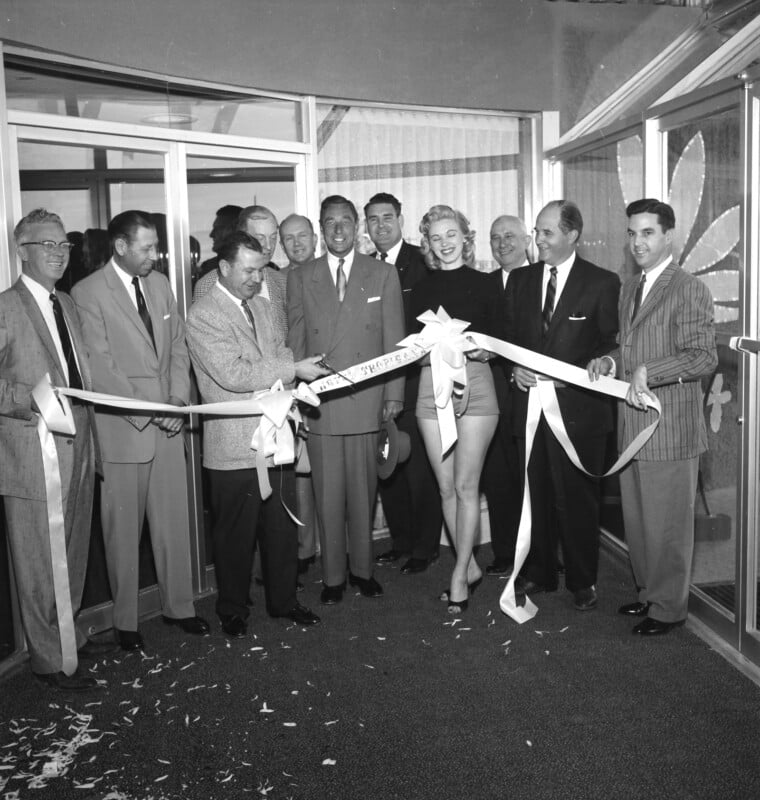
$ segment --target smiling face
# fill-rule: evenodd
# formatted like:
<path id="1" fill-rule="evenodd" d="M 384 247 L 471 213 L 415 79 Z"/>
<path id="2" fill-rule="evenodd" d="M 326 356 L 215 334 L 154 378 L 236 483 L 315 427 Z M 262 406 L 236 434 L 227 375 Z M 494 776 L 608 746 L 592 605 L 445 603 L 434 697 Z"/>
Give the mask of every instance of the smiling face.
<path id="1" fill-rule="evenodd" d="M 535 229 L 535 240 L 541 260 L 552 266 L 557 266 L 568 259 L 574 254 L 578 235 L 577 231 L 571 230 L 566 234 L 560 227 L 560 210 L 552 205 L 543 209 L 538 216 Z"/>
<path id="2" fill-rule="evenodd" d="M 47 252 L 41 244 L 24 244 L 23 242 L 18 245 L 18 250 L 22 263 L 22 269 L 25 274 L 42 285 L 50 292 L 55 288 L 55 284 L 63 275 L 67 267 L 69 259 L 69 249 L 65 247 L 58 247 L 52 252 Z M 54 222 L 41 222 L 28 225 L 25 229 L 23 236 L 24 242 L 32 242 L 53 241 L 57 243 L 67 242 L 66 233 L 60 225 Z"/>
<path id="3" fill-rule="evenodd" d="M 630 250 L 635 260 L 642 270 L 646 272 L 660 264 L 671 252 L 673 230 L 663 231 L 656 214 L 644 213 L 631 215 L 628 222 L 628 237 Z"/>
<path id="4" fill-rule="evenodd" d="M 309 221 L 305 218 L 296 216 L 284 221 L 280 227 L 280 239 L 284 250 L 291 266 L 300 266 L 314 259 L 317 242 L 317 237 L 313 232 Z"/>
<path id="5" fill-rule="evenodd" d="M 431 250 L 438 261 L 441 269 L 454 269 L 464 264 L 463 255 L 464 241 L 464 235 L 455 219 L 439 219 L 431 223 L 428 233 L 428 238 Z"/>
<path id="6" fill-rule="evenodd" d="M 502 269 L 508 271 L 523 264 L 530 241 L 530 237 L 527 233 L 523 224 L 518 219 L 510 217 L 500 217 L 494 221 L 490 233 L 490 243 L 493 256 Z"/>
<path id="7" fill-rule="evenodd" d="M 328 205 L 324 209 L 320 223 L 325 244 L 330 253 L 339 258 L 344 257 L 353 249 L 357 226 L 357 222 L 349 205 L 341 203 Z"/>
<path id="8" fill-rule="evenodd" d="M 220 281 L 225 288 L 235 297 L 241 300 L 251 299 L 258 291 L 263 277 L 263 270 L 268 261 L 266 254 L 256 252 L 246 247 L 240 247 L 235 257 L 231 262 L 221 259 L 219 263 Z"/>
<path id="9" fill-rule="evenodd" d="M 119 266 L 132 276 L 146 277 L 151 271 L 158 256 L 158 236 L 155 228 L 139 227 L 133 231 L 131 238 L 119 237 L 114 241 L 114 259 Z"/>
<path id="10" fill-rule="evenodd" d="M 393 206 L 389 203 L 376 203 L 368 206 L 366 216 L 367 230 L 371 240 L 380 252 L 386 253 L 398 243 L 402 237 L 403 215 L 397 214 Z"/>

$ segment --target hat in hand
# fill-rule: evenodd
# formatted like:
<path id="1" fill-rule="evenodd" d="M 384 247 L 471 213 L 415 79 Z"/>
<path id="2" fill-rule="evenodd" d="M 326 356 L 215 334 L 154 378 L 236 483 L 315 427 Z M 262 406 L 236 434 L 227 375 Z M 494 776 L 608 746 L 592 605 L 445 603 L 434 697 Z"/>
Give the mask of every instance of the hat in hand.
<path id="1" fill-rule="evenodd" d="M 377 439 L 376 456 L 378 477 L 384 479 L 389 478 L 398 464 L 408 459 L 410 455 L 411 444 L 409 435 L 405 432 L 399 431 L 394 421 L 390 420 L 382 423 Z"/>

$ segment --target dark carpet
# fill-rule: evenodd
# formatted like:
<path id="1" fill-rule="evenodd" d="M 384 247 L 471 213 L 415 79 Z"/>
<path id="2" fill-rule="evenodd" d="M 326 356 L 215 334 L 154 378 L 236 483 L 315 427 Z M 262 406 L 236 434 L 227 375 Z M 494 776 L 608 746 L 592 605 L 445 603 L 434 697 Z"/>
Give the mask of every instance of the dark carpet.
<path id="1" fill-rule="evenodd" d="M 100 691 L 67 698 L 34 682 L 26 669 L 0 684 L 0 797 L 95 800 L 264 797 L 280 800 L 548 799 L 753 798 L 760 796 L 760 689 L 684 628 L 650 641 L 631 635 L 632 622 L 616 614 L 618 604 L 632 600 L 626 568 L 608 554 L 602 554 L 599 608 L 586 614 L 575 611 L 567 591 L 536 597 L 539 615 L 521 627 L 497 610 L 503 579 L 487 578 L 458 622 L 451 621 L 437 595 L 446 585 L 453 560 L 448 552 L 422 576 L 401 576 L 398 566 L 378 568 L 375 573 L 387 591 L 383 599 L 366 599 L 349 590 L 342 605 L 319 607 L 318 568 L 310 570 L 301 600 L 322 615 L 323 625 L 308 630 L 265 617 L 257 595 L 248 639 L 228 643 L 215 620 L 209 637 L 188 637 L 154 619 L 142 625 L 147 651 L 98 662 L 95 674 L 109 683 Z M 213 620 L 213 598 L 199 604 L 199 612 Z"/>

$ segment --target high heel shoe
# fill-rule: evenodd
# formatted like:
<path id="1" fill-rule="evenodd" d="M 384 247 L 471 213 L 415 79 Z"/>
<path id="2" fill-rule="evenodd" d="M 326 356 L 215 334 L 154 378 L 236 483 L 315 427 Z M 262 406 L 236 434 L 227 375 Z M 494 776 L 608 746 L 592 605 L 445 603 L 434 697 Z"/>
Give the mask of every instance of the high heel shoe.
<path id="1" fill-rule="evenodd" d="M 468 597 L 474 594 L 475 590 L 479 587 L 483 580 L 482 574 L 478 579 L 468 584 Z M 450 594 L 449 588 L 445 588 L 439 596 L 439 600 L 443 602 L 449 602 Z M 455 605 L 459 605 L 457 602 Z"/>
<path id="2" fill-rule="evenodd" d="M 469 604 L 469 598 L 459 601 L 448 601 L 447 610 L 450 615 L 456 615 L 464 613 L 467 609 Z"/>

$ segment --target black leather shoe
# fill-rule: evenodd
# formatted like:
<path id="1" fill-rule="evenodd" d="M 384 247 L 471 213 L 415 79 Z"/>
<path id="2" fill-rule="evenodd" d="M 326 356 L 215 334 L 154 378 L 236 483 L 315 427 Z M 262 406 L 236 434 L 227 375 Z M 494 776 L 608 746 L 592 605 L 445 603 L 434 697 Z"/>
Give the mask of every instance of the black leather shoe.
<path id="1" fill-rule="evenodd" d="M 232 615 L 221 620 L 221 626 L 224 633 L 231 638 L 243 638 L 247 633 L 247 622 L 241 617 L 236 615 Z"/>
<path id="2" fill-rule="evenodd" d="M 324 585 L 321 594 L 320 599 L 322 604 L 327 605 L 336 604 L 342 601 L 345 588 L 345 583 L 335 586 Z"/>
<path id="3" fill-rule="evenodd" d="M 297 571 L 298 575 L 304 575 L 308 570 L 309 566 L 315 562 L 315 556 L 311 556 L 303 559 L 299 558 L 298 563 Z"/>
<path id="4" fill-rule="evenodd" d="M 362 595 L 362 596 L 371 598 L 378 597 L 383 595 L 383 590 L 380 584 L 372 577 L 364 579 L 349 573 L 349 583 L 351 586 L 358 587 Z"/>
<path id="5" fill-rule="evenodd" d="M 129 651 L 142 650 L 144 647 L 144 642 L 141 634 L 137 631 L 128 631 L 117 629 L 115 629 L 118 643 L 122 650 Z"/>
<path id="6" fill-rule="evenodd" d="M 532 595 L 542 593 L 548 593 L 556 591 L 556 587 L 548 587 L 537 583 L 531 580 L 518 576 L 515 582 L 515 593 L 517 596 L 528 595 Z"/>
<path id="7" fill-rule="evenodd" d="M 291 620 L 297 624 L 304 626 L 315 625 L 321 622 L 320 617 L 315 614 L 309 609 L 297 602 L 294 607 L 287 613 L 282 616 Z"/>
<path id="8" fill-rule="evenodd" d="M 394 563 L 404 556 L 404 551 L 393 548 L 374 557 L 375 562 L 379 564 L 385 564 Z"/>
<path id="9" fill-rule="evenodd" d="M 201 635 L 208 633 L 210 630 L 209 624 L 202 618 L 198 616 L 183 618 L 171 618 L 163 615 L 163 620 L 165 624 L 180 627 L 185 633 Z"/>
<path id="10" fill-rule="evenodd" d="M 513 568 L 513 564 L 512 560 L 505 558 L 495 558 L 492 564 L 488 565 L 485 571 L 487 575 L 500 575 L 511 574 Z"/>
<path id="11" fill-rule="evenodd" d="M 574 592 L 574 606 L 576 610 L 583 611 L 590 610 L 596 607 L 598 602 L 597 593 L 594 586 Z"/>
<path id="12" fill-rule="evenodd" d="M 79 660 L 93 661 L 114 653 L 119 650 L 119 644 L 112 641 L 96 641 L 88 639 L 86 643 L 79 649 L 77 654 Z"/>
<path id="13" fill-rule="evenodd" d="M 639 616 L 644 617 L 648 615 L 650 604 L 641 602 L 635 602 L 633 603 L 625 604 L 619 607 L 618 612 L 619 614 L 627 616 Z"/>
<path id="14" fill-rule="evenodd" d="M 36 679 L 48 686 L 62 691 L 75 692 L 80 692 L 94 690 L 98 685 L 94 677 L 84 675 L 78 668 L 72 675 L 68 676 L 63 672 L 45 673 L 33 673 Z"/>
<path id="15" fill-rule="evenodd" d="M 632 633 L 644 636 L 654 636 L 667 634 L 672 629 L 684 623 L 682 621 L 671 623 L 660 621 L 647 616 L 644 620 L 632 628 Z"/>
<path id="16" fill-rule="evenodd" d="M 416 574 L 424 572 L 436 559 L 434 558 L 428 559 L 411 557 L 400 569 L 401 574 Z"/>

